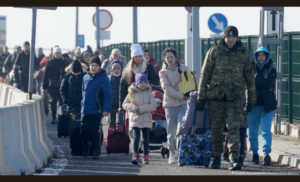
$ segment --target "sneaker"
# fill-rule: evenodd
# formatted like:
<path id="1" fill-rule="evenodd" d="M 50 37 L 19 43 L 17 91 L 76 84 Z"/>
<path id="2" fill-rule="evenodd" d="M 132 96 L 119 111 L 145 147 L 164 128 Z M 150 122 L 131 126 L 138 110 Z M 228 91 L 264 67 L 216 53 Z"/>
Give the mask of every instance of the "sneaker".
<path id="1" fill-rule="evenodd" d="M 132 164 L 138 164 L 138 160 L 139 156 L 138 153 L 134 153 L 132 157 Z"/>
<path id="2" fill-rule="evenodd" d="M 252 159 L 252 163 L 255 164 L 260 164 L 259 157 L 259 155 L 258 154 L 254 154 Z"/>
<path id="3" fill-rule="evenodd" d="M 271 156 L 270 158 L 269 154 L 266 154 L 263 159 L 264 160 L 263 165 L 265 166 L 269 166 L 271 161 Z"/>
<path id="4" fill-rule="evenodd" d="M 175 154 L 176 153 L 170 153 L 169 159 L 168 163 L 171 164 L 175 164 L 176 163 Z"/>
<path id="5" fill-rule="evenodd" d="M 240 170 L 242 166 L 241 165 L 237 159 L 232 160 L 230 161 L 230 165 L 228 169 L 229 170 Z"/>
<path id="6" fill-rule="evenodd" d="M 93 152 L 93 159 L 98 160 L 99 158 L 100 153 L 100 149 L 94 149 Z"/>
<path id="7" fill-rule="evenodd" d="M 145 164 L 149 164 L 148 156 L 150 155 L 143 155 L 142 158 L 142 163 Z"/>
<path id="8" fill-rule="evenodd" d="M 90 148 L 91 144 L 89 141 L 87 146 L 86 144 L 83 148 L 83 152 L 82 153 L 83 157 L 87 157 L 88 156 L 90 152 Z"/>
<path id="9" fill-rule="evenodd" d="M 211 166 L 212 169 L 220 169 L 221 161 L 220 157 L 219 156 L 215 156 L 217 157 L 214 157 L 213 162 Z"/>
<path id="10" fill-rule="evenodd" d="M 238 160 L 241 165 L 242 166 L 243 166 L 244 156 L 239 156 L 239 159 Z"/>

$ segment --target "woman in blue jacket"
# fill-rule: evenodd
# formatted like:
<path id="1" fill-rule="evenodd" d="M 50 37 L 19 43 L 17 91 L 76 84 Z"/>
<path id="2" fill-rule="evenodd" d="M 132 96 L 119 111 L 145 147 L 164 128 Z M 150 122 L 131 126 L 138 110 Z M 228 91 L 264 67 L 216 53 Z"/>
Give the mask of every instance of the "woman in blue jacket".
<path id="1" fill-rule="evenodd" d="M 268 153 L 271 153 L 272 139 L 272 134 L 271 129 L 273 116 L 274 112 L 277 108 L 277 103 L 274 92 L 277 73 L 275 68 L 272 67 L 273 62 L 270 58 L 270 54 L 268 50 L 264 47 L 260 47 L 254 54 L 254 61 L 255 59 L 257 73 L 255 75 L 256 97 L 256 104 L 253 110 L 248 116 L 249 126 L 248 130 L 250 143 L 250 150 L 252 150 L 253 154 L 252 162 L 255 164 L 259 164 L 258 146 L 259 146 L 258 142 L 259 126 L 261 129 L 263 140 L 263 152 L 264 160 L 263 165 L 270 165 L 271 159 Z"/>

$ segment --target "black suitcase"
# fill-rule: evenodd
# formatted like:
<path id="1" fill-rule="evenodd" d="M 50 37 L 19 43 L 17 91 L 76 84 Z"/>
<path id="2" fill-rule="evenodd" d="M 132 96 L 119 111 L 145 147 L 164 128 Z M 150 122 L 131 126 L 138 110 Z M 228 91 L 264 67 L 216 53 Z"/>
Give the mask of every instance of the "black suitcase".
<path id="1" fill-rule="evenodd" d="M 69 123 L 70 119 L 66 110 L 67 109 L 67 105 L 64 104 L 59 107 L 58 118 L 57 130 L 58 132 L 58 137 L 65 136 L 63 137 L 69 136 Z"/>
<path id="2" fill-rule="evenodd" d="M 70 142 L 71 154 L 73 157 L 76 156 L 82 156 L 83 146 L 83 145 L 81 137 L 81 121 L 72 121 L 70 127 Z M 101 128 L 99 134 L 99 142 L 100 154 L 101 152 L 101 148 L 103 140 L 103 132 L 101 124 L 100 127 Z M 90 149 L 89 156 L 92 156 L 93 154 L 93 148 L 91 145 Z"/>

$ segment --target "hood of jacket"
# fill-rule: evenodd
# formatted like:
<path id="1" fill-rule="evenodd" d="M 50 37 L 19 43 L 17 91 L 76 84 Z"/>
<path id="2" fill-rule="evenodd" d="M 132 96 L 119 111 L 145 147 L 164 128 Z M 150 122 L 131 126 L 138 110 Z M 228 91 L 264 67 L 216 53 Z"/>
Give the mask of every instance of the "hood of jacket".
<path id="1" fill-rule="evenodd" d="M 163 102 L 163 94 L 159 91 L 154 90 L 153 92 L 152 90 L 152 93 L 154 97 L 154 98 L 158 98 L 162 100 Z"/>
<path id="2" fill-rule="evenodd" d="M 265 65 L 267 65 L 270 60 L 270 53 L 266 48 L 262 47 L 261 47 L 257 49 L 253 55 L 255 62 L 257 66 L 261 71 Z M 266 55 L 266 60 L 263 65 L 260 65 L 260 64 L 257 59 L 257 53 L 260 52 L 264 52 Z"/>
<path id="3" fill-rule="evenodd" d="M 130 93 L 134 93 L 147 91 L 151 91 L 151 86 L 148 84 L 147 88 L 143 91 L 137 88 L 136 84 L 134 81 L 128 89 L 129 94 Z"/>
<path id="4" fill-rule="evenodd" d="M 123 69 L 123 65 L 122 62 L 119 61 L 119 60 L 115 60 L 111 62 L 110 65 L 110 69 L 112 69 L 112 65 L 116 63 L 120 65 L 121 67 L 121 73 Z"/>
<path id="5" fill-rule="evenodd" d="M 88 69 L 87 65 L 81 62 L 81 65 L 83 69 L 83 73 L 84 72 Z M 66 72 L 69 72 L 71 70 L 72 64 L 69 64 L 65 69 Z"/>

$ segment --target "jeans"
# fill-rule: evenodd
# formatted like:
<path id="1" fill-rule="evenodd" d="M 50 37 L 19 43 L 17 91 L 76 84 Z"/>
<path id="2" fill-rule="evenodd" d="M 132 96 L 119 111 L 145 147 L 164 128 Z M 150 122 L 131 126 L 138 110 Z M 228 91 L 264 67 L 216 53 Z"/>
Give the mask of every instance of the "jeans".
<path id="1" fill-rule="evenodd" d="M 102 146 L 99 146 L 99 133 L 102 116 L 100 115 L 87 114 L 87 115 L 82 114 L 81 117 L 82 118 L 81 121 L 82 121 L 81 126 L 81 135 L 84 147 L 85 146 L 87 146 L 89 141 L 93 142 L 92 143 L 93 149 L 98 149 Z"/>
<path id="2" fill-rule="evenodd" d="M 134 127 L 132 128 L 133 134 L 133 145 L 134 153 L 138 153 L 138 152 L 140 141 L 141 136 L 140 135 L 142 132 L 143 142 L 143 153 L 144 155 L 148 155 L 149 153 L 149 133 L 150 129 L 148 128 L 140 128 Z"/>
<path id="3" fill-rule="evenodd" d="M 167 132 L 167 121 L 165 120 L 153 120 L 152 122 L 156 123 L 155 124 L 155 128 L 158 126 L 164 127 L 166 130 Z"/>
<path id="4" fill-rule="evenodd" d="M 183 104 L 183 105 L 176 107 L 166 107 L 165 110 L 167 122 L 167 129 L 168 147 L 171 153 L 175 154 L 175 143 L 177 140 L 175 139 L 177 131 L 181 123 L 187 109 L 187 104 Z"/>
<path id="5" fill-rule="evenodd" d="M 253 154 L 258 154 L 259 146 L 258 139 L 259 131 L 259 127 L 261 127 L 262 136 L 263 140 L 263 155 L 265 155 L 271 153 L 272 139 L 271 126 L 272 128 L 272 122 L 274 111 L 271 111 L 265 114 L 265 110 L 264 106 L 256 106 L 248 116 L 249 125 L 248 130 L 250 145 L 250 150 L 252 150 Z"/>
<path id="6" fill-rule="evenodd" d="M 36 90 L 39 96 L 40 94 L 41 96 L 41 90 L 42 80 L 35 79 L 36 85 Z"/>

